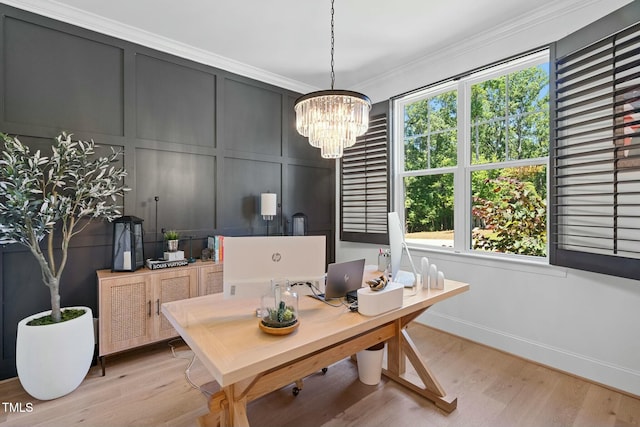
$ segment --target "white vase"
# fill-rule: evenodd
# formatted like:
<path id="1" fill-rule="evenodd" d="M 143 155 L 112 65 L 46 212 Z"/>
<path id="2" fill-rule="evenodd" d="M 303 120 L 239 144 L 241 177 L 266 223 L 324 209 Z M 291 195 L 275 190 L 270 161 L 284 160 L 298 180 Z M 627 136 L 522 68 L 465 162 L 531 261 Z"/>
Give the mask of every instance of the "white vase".
<path id="1" fill-rule="evenodd" d="M 24 389 L 33 397 L 42 400 L 51 400 L 65 395 L 76 389 L 84 379 L 89 370 L 94 352 L 95 340 L 92 311 L 87 307 L 69 307 L 62 309 L 84 309 L 85 313 L 78 318 L 50 325 L 32 326 L 26 325 L 30 320 L 50 314 L 51 310 L 32 315 L 20 321 L 18 325 L 16 348 L 16 362 L 18 377 Z"/>

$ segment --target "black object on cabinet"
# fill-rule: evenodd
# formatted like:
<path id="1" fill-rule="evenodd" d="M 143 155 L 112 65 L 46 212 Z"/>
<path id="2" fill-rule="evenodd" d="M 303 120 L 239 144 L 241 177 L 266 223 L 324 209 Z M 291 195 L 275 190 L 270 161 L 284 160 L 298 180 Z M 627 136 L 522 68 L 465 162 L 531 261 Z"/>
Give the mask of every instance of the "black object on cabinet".
<path id="1" fill-rule="evenodd" d="M 142 219 L 134 216 L 123 216 L 113 221 L 113 246 L 112 271 L 134 271 L 140 268 L 144 265 L 143 243 Z"/>
<path id="2" fill-rule="evenodd" d="M 308 227 L 308 220 L 307 216 L 303 213 L 298 212 L 292 216 L 292 235 L 307 235 Z"/>

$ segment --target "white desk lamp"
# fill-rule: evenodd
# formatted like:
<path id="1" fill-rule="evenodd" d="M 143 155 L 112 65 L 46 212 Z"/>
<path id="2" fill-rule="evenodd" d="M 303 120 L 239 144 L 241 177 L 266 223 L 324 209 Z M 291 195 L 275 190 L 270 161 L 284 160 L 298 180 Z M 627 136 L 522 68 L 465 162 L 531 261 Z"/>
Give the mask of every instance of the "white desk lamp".
<path id="1" fill-rule="evenodd" d="M 273 220 L 277 213 L 277 195 L 274 193 L 261 193 L 261 202 L 260 209 L 263 220 L 267 221 L 267 237 L 269 234 L 269 222 Z"/>

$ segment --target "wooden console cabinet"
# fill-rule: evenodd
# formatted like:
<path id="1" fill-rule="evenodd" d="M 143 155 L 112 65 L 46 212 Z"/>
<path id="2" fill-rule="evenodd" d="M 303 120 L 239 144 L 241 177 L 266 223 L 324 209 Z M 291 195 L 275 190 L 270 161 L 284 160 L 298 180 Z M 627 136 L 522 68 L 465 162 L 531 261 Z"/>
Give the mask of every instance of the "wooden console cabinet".
<path id="1" fill-rule="evenodd" d="M 99 355 L 104 376 L 105 364 L 105 356 L 144 345 L 179 336 L 159 309 L 162 303 L 215 293 L 222 292 L 222 264 L 218 263 L 198 261 L 183 267 L 155 270 L 145 268 L 132 272 L 113 272 L 109 270 L 97 270 L 98 289 L 99 341 Z"/>

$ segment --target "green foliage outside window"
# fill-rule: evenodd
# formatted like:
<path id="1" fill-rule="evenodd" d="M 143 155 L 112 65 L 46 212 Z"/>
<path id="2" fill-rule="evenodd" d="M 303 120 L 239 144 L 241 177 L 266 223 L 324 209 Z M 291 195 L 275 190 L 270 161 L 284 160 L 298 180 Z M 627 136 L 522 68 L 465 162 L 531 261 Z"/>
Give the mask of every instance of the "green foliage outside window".
<path id="1" fill-rule="evenodd" d="M 486 186 L 494 195 L 490 198 L 473 196 L 473 216 L 481 221 L 481 226 L 473 230 L 472 238 L 473 242 L 472 247 L 475 249 L 527 255 L 544 256 L 546 252 L 546 203 L 544 198 L 540 196 L 531 182 L 523 181 L 504 176 L 493 179 L 486 179 Z"/>
<path id="2" fill-rule="evenodd" d="M 546 253 L 546 171 L 541 165 L 516 168 L 499 167 L 499 162 L 548 157 L 549 134 L 548 93 L 548 65 L 544 64 L 473 84 L 471 88 L 469 157 L 471 165 L 492 165 L 471 173 L 474 223 L 479 226 L 473 237 L 473 249 L 479 249 L 542 256 Z M 453 230 L 454 206 L 454 173 L 432 173 L 430 169 L 456 167 L 458 163 L 457 148 L 460 143 L 458 132 L 458 98 L 457 89 L 406 105 L 404 113 L 404 171 L 426 171 L 418 176 L 405 176 L 404 183 L 407 233 Z M 524 219 L 534 211 L 537 221 L 530 223 Z M 514 229 L 524 227 L 526 231 Z M 510 196 L 505 191 L 513 191 Z"/>
<path id="3" fill-rule="evenodd" d="M 548 156 L 549 129 L 548 116 L 548 72 L 542 67 L 533 67 L 471 86 L 472 87 L 471 108 L 471 164 L 477 164 Z"/>
<path id="4" fill-rule="evenodd" d="M 454 215 L 453 174 L 440 174 L 409 177 L 405 178 L 405 207 L 407 214 L 407 232 L 412 233 L 424 231 L 437 231 L 452 230 L 454 226 L 453 219 Z"/>
<path id="5" fill-rule="evenodd" d="M 405 170 L 431 169 L 456 165 L 457 157 L 457 91 L 451 91 L 440 95 L 414 103 L 406 107 L 405 116 Z"/>

